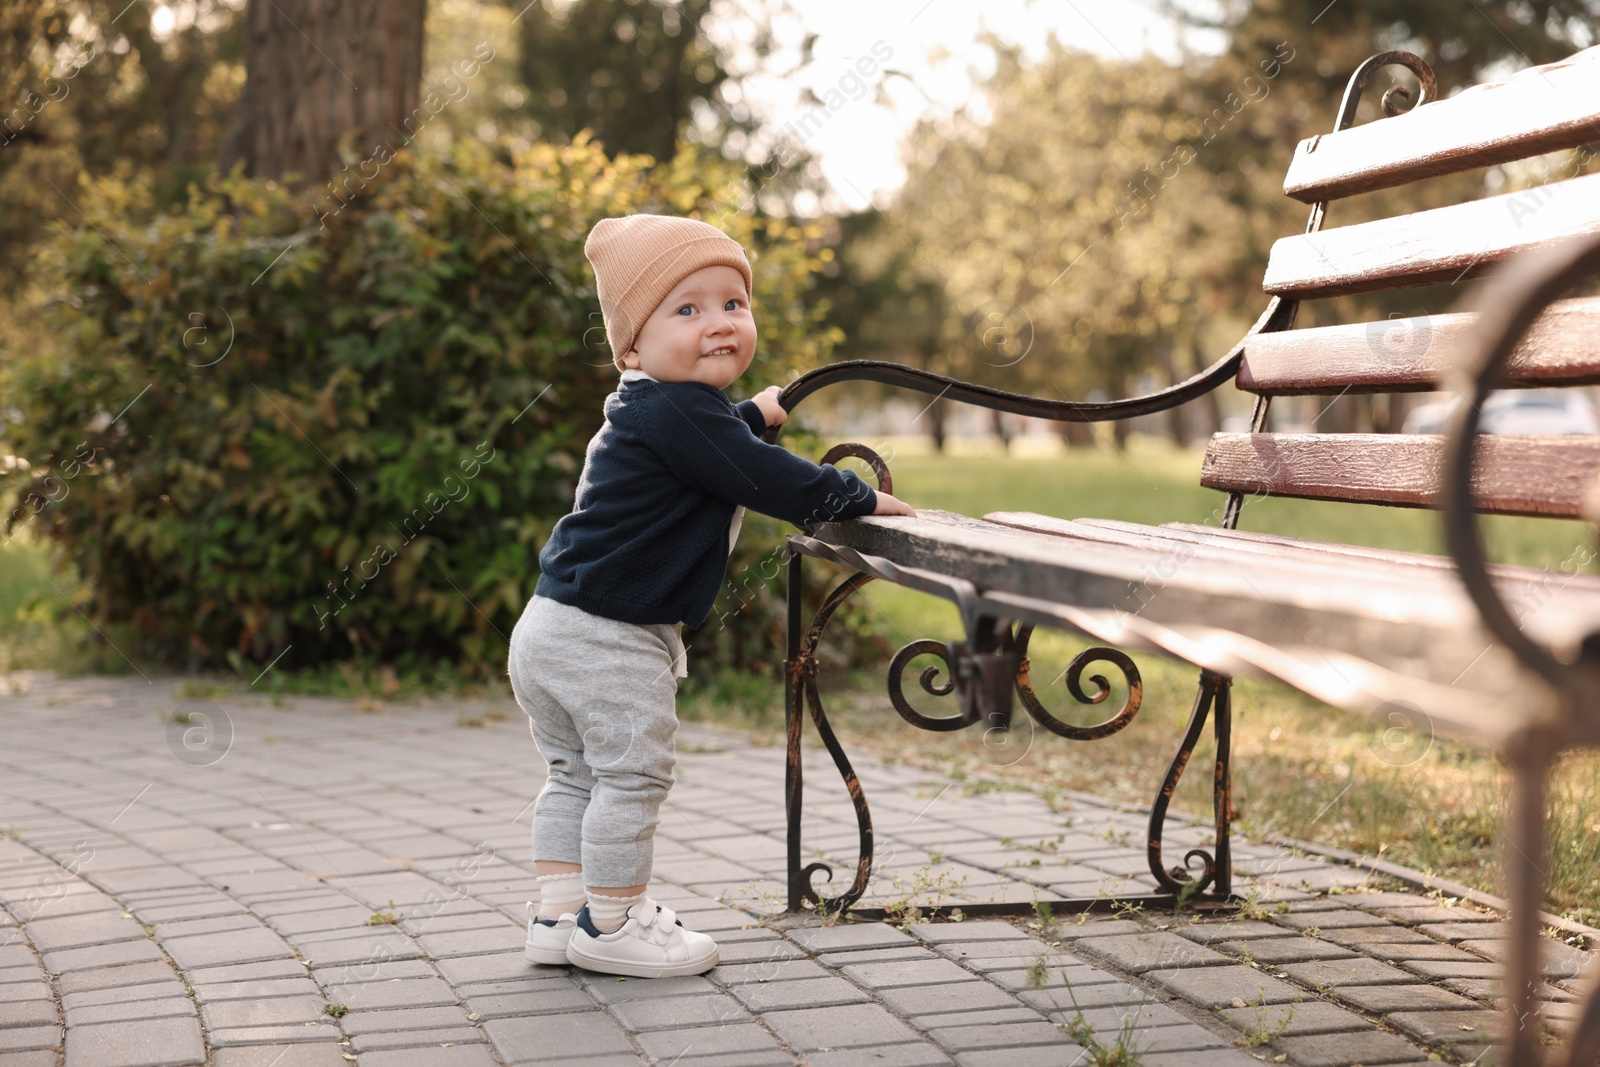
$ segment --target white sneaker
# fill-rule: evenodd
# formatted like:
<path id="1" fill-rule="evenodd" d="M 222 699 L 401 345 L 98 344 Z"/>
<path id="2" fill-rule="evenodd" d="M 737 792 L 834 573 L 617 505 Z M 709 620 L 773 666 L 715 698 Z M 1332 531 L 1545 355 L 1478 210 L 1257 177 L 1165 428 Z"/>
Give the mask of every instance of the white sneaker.
<path id="1" fill-rule="evenodd" d="M 624 924 L 614 932 L 602 933 L 594 926 L 587 905 L 576 914 L 566 956 L 568 962 L 595 972 L 645 978 L 675 977 L 700 974 L 716 966 L 720 957 L 717 945 L 709 935 L 684 929 L 672 910 L 646 898 L 628 910 Z"/>
<path id="2" fill-rule="evenodd" d="M 525 958 L 531 963 L 547 965 L 566 965 L 568 961 L 566 951 L 575 927 L 575 914 L 565 913 L 557 920 L 542 920 L 537 917 L 538 905 L 530 900 L 528 904 L 529 921 L 525 951 Z"/>

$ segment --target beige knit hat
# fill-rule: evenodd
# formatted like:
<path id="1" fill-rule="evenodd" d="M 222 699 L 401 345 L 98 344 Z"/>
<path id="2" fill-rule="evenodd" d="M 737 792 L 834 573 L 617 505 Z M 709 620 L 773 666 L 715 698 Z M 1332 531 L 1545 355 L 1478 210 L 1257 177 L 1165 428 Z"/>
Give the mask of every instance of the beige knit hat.
<path id="1" fill-rule="evenodd" d="M 691 273 L 708 265 L 730 265 L 742 274 L 748 300 L 753 288 L 751 267 L 742 246 L 717 228 L 700 221 L 679 217 L 645 214 L 603 219 L 596 223 L 585 243 L 585 254 L 595 272 L 597 293 L 614 362 L 621 371 L 623 357 L 629 350 L 643 324 L 677 283 Z"/>

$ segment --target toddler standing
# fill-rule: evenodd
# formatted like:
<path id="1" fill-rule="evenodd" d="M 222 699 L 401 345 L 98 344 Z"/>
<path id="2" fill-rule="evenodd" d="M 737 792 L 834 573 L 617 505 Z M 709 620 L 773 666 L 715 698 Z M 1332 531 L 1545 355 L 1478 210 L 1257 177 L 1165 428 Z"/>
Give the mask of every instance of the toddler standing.
<path id="1" fill-rule="evenodd" d="M 541 575 L 510 640 L 508 675 L 550 772 L 535 808 L 531 837 L 541 901 L 530 905 L 526 957 L 536 964 L 572 963 L 599 972 L 644 978 L 701 974 L 719 961 L 713 938 L 684 928 L 673 912 L 647 897 L 658 811 L 673 781 L 677 678 L 688 676 L 681 625 L 701 626 L 721 587 L 745 507 L 809 528 L 809 524 L 875 514 L 915 515 L 909 505 L 871 488 L 853 472 L 808 461 L 758 436 L 786 419 L 775 385 L 736 406 L 722 392 L 747 370 L 756 349 L 751 270 L 742 246 L 713 226 L 690 219 L 645 214 L 600 220 L 585 243 L 621 385 L 604 402 L 605 423 L 589 442 L 572 512 L 560 519 L 539 556 Z"/>

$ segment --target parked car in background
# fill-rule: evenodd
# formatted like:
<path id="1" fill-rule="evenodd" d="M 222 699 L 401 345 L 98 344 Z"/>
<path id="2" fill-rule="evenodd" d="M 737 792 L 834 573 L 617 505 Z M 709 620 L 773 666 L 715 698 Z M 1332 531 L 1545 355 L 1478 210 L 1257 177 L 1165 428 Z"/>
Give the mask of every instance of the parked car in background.
<path id="1" fill-rule="evenodd" d="M 1546 389 L 1499 390 L 1491 394 L 1484 404 L 1480 428 L 1483 433 L 1526 435 L 1600 434 L 1600 413 L 1590 398 L 1575 390 Z M 1423 404 L 1409 412 L 1402 427 L 1403 433 L 1444 434 L 1455 402 L 1447 400 Z"/>

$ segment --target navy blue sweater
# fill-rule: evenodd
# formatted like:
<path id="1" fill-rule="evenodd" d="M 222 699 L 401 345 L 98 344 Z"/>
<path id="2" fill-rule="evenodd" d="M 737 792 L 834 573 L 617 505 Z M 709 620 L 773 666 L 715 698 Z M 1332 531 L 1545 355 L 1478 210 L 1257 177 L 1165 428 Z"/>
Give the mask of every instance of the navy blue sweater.
<path id="1" fill-rule="evenodd" d="M 859 517 L 876 511 L 876 492 L 853 472 L 811 462 L 759 437 L 767 426 L 754 400 L 733 405 L 722 391 L 707 383 L 640 380 L 625 382 L 604 401 L 605 424 L 589 442 L 572 512 L 560 519 L 538 556 L 541 572 L 534 593 L 615 620 L 643 624 L 684 622 L 697 629 L 709 613 L 726 573 L 730 550 L 730 524 L 737 505 L 791 522 L 809 533 L 813 523 Z"/>

